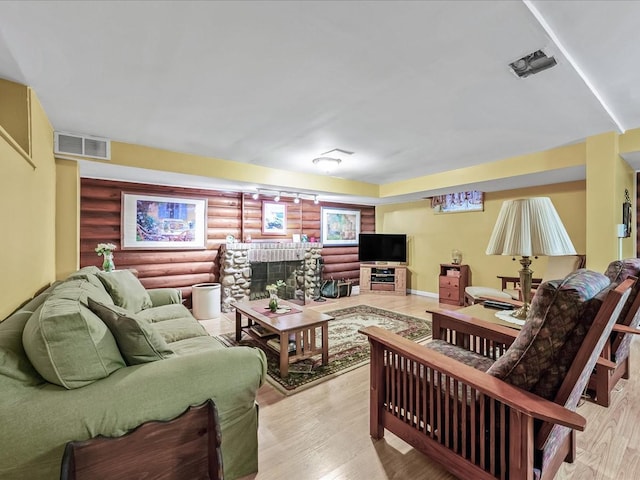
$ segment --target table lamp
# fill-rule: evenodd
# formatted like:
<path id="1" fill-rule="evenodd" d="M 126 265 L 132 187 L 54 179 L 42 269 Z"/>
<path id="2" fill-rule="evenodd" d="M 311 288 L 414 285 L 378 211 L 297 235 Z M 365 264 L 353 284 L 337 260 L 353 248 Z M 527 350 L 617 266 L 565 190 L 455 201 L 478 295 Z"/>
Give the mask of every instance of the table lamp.
<path id="1" fill-rule="evenodd" d="M 526 319 L 530 306 L 531 288 L 533 271 L 529 269 L 532 256 L 552 256 L 575 255 L 576 251 L 566 230 L 550 199 L 546 197 L 536 197 L 532 198 L 509 200 L 504 202 L 501 208 L 486 251 L 487 255 L 496 255 L 521 256 L 520 263 L 523 267 L 519 272 L 522 292 L 523 306 L 512 313 L 512 317 L 522 320 Z"/>

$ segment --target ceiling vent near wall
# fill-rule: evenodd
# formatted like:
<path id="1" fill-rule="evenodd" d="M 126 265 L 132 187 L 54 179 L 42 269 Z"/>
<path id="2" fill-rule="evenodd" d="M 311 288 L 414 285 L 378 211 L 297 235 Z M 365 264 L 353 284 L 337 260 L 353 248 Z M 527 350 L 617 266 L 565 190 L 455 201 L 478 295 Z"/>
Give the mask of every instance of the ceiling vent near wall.
<path id="1" fill-rule="evenodd" d="M 547 56 L 547 54 L 541 50 L 538 50 L 521 58 L 509 64 L 513 72 L 520 78 L 525 78 L 530 75 L 535 74 L 552 67 L 558 64 L 553 56 Z"/>
<path id="2" fill-rule="evenodd" d="M 59 154 L 67 154 L 76 155 L 106 160 L 110 160 L 110 140 L 105 138 L 95 137 L 85 135 L 61 132 L 54 132 L 54 153 Z"/>

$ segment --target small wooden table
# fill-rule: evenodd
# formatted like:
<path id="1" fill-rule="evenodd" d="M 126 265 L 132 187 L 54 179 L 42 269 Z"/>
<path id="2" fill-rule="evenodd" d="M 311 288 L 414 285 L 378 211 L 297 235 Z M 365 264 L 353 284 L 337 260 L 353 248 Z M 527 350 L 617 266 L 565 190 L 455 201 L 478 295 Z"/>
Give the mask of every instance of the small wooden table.
<path id="1" fill-rule="evenodd" d="M 495 315 L 499 310 L 485 307 L 481 304 L 475 304 L 468 307 L 455 310 L 457 312 L 479 319 L 503 326 L 509 327 L 514 329 L 521 330 L 523 325 L 502 320 Z"/>
<path id="2" fill-rule="evenodd" d="M 236 313 L 236 342 L 241 340 L 243 330 L 253 337 L 259 340 L 263 340 L 250 329 L 254 322 L 270 332 L 279 335 L 280 374 L 283 379 L 288 375 L 289 363 L 320 354 L 322 355 L 322 365 L 328 365 L 328 321 L 335 319 L 332 316 L 299 306 L 279 299 L 279 304 L 291 307 L 293 313 L 270 316 L 266 314 L 269 299 L 235 303 Z M 295 350 L 289 353 L 289 335 L 295 335 Z M 321 328 L 321 345 L 318 349 L 316 342 L 316 328 Z M 247 325 L 242 325 L 242 316 L 247 317 Z M 268 348 L 276 349 L 267 344 Z"/>

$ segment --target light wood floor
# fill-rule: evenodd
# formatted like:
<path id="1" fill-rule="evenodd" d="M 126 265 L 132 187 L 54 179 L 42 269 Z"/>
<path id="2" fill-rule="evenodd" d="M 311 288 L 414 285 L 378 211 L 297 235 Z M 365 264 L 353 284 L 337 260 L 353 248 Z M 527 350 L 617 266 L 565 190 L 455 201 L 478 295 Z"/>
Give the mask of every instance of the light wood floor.
<path id="1" fill-rule="evenodd" d="M 266 384 L 258 392 L 258 402 L 260 406 L 259 449 L 259 472 L 242 480 L 267 480 L 289 478 L 309 480 L 334 480 L 421 479 L 438 480 L 455 478 L 435 463 L 387 431 L 383 440 L 373 441 L 368 434 L 368 409 L 369 367 L 365 366 L 287 398 Z M 587 479 L 619 480 L 640 478 L 640 371 L 629 380 L 621 380 L 614 395 L 611 407 L 607 409 L 587 402 L 577 410 L 587 419 L 587 431 L 578 433 L 577 459 L 574 464 L 563 464 L 556 479 Z M 427 318 L 426 308 L 438 304 L 432 299 L 411 295 L 405 297 L 368 294 L 313 304 L 312 308 L 322 311 L 360 304 L 365 304 Z M 234 320 L 228 315 L 216 320 L 203 321 L 211 334 L 234 331 Z M 632 346 L 631 364 L 632 372 L 640 356 L 640 338 Z"/>

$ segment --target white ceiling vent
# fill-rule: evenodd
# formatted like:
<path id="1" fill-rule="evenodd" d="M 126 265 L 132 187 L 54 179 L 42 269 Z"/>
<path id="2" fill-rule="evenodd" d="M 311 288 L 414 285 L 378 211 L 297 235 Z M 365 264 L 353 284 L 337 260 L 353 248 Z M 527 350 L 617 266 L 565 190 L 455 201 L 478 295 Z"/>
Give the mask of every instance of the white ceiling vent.
<path id="1" fill-rule="evenodd" d="M 93 137 L 86 135 L 76 134 L 61 132 L 54 132 L 54 153 L 59 154 L 70 154 L 106 160 L 110 160 L 110 140 L 105 138 Z"/>

